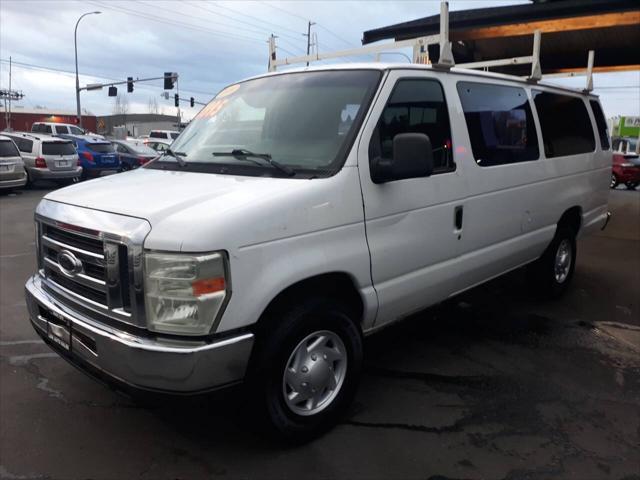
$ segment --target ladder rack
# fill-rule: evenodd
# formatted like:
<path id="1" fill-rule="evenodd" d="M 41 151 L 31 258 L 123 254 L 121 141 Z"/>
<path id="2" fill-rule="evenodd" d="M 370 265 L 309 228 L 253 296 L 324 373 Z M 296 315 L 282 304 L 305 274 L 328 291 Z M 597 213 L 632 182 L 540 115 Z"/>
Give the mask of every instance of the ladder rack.
<path id="1" fill-rule="evenodd" d="M 321 53 L 317 51 L 309 55 L 289 57 L 277 59 L 276 37 L 272 35 L 269 39 L 269 53 L 268 72 L 276 71 L 277 67 L 352 56 L 375 54 L 378 62 L 380 54 L 392 50 L 411 47 L 413 51 L 412 63 L 430 64 L 427 46 L 439 44 L 439 57 L 438 62 L 431 65 L 435 68 L 442 69 L 449 69 L 455 66 L 471 69 L 486 69 L 491 67 L 512 65 L 531 64 L 531 72 L 529 76 L 525 77 L 528 82 L 536 83 L 544 78 L 565 77 L 571 77 L 581 75 L 587 76 L 584 92 L 589 92 L 593 90 L 593 74 L 594 51 L 590 50 L 588 56 L 588 64 L 585 70 L 577 72 L 542 75 L 540 59 L 541 31 L 537 29 L 533 35 L 533 47 L 531 55 L 525 56 L 476 62 L 464 63 L 456 65 L 452 53 L 452 45 L 449 39 L 449 15 L 448 2 L 442 0 L 440 11 L 440 30 L 439 34 L 381 44 L 369 45 L 351 49 L 332 52 Z"/>

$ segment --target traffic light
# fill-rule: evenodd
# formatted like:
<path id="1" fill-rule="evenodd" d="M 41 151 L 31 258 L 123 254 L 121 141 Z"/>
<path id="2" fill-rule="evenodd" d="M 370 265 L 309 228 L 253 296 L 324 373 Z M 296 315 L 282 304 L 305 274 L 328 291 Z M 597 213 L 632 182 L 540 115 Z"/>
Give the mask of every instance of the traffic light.
<path id="1" fill-rule="evenodd" d="M 175 106 L 178 107 L 179 107 L 179 95 L 177 94 L 175 94 L 174 97 Z"/>
<path id="2" fill-rule="evenodd" d="M 108 90 L 108 96 L 112 97 L 116 97 L 117 95 L 117 87 L 113 86 L 110 86 Z"/>
<path id="3" fill-rule="evenodd" d="M 127 77 L 127 91 L 128 93 L 132 93 L 134 90 L 134 86 L 133 77 Z"/>
<path id="4" fill-rule="evenodd" d="M 164 89 L 167 90 L 173 89 L 175 82 L 177 78 L 177 73 L 173 72 L 164 72 Z"/>
<path id="5" fill-rule="evenodd" d="M 194 97 L 190 97 L 190 106 L 193 107 L 194 107 L 195 102 Z"/>

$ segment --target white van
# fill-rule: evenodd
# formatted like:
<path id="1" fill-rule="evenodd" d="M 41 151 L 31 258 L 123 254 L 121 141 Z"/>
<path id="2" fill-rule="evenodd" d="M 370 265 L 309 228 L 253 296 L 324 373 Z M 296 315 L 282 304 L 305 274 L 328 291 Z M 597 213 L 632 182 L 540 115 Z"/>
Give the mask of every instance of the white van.
<path id="1" fill-rule="evenodd" d="M 496 74 L 461 69 L 439 70 L 426 65 L 358 64 L 303 69 L 252 78 L 224 89 L 195 118 L 163 156 L 134 171 L 48 193 L 36 209 L 39 272 L 25 284 L 32 324 L 45 341 L 81 369 L 120 385 L 155 391 L 189 393 L 206 391 L 246 381 L 254 407 L 286 438 L 309 438 L 337 420 L 354 396 L 362 363 L 363 336 L 511 270 L 528 264 L 536 287 L 550 296 L 562 295 L 573 278 L 577 237 L 606 227 L 611 155 L 606 123 L 596 95 Z"/>

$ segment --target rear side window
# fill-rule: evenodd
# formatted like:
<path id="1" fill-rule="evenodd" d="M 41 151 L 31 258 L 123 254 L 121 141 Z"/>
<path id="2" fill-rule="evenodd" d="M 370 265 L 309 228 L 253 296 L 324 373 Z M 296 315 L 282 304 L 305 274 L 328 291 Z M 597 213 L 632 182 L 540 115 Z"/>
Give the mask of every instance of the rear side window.
<path id="1" fill-rule="evenodd" d="M 31 131 L 33 132 L 40 133 L 44 133 L 45 131 L 44 125 L 40 124 L 33 124 L 32 127 Z"/>
<path id="2" fill-rule="evenodd" d="M 603 150 L 608 150 L 610 146 L 608 129 L 606 120 L 604 114 L 600 105 L 598 101 L 594 100 L 590 100 L 590 104 L 593 112 L 600 139 L 601 146 Z"/>
<path id="3" fill-rule="evenodd" d="M 87 143 L 86 146 L 91 150 L 98 153 L 112 153 L 115 151 L 113 145 L 109 143 Z"/>
<path id="4" fill-rule="evenodd" d="M 13 140 L 16 145 L 21 152 L 30 153 L 32 152 L 33 145 L 33 141 L 18 137 L 12 137 Z"/>
<path id="5" fill-rule="evenodd" d="M 0 157 L 14 157 L 19 156 L 18 150 L 14 144 L 11 140 L 0 140 Z"/>
<path id="6" fill-rule="evenodd" d="M 431 79 L 408 79 L 398 81 L 384 110 L 372 137 L 369 152 L 370 159 L 378 158 L 393 159 L 393 140 L 396 135 L 404 133 L 422 133 L 428 136 L 433 148 L 434 174 L 456 170 L 451 153 L 451 137 L 449 119 L 444 93 L 439 82 Z"/>
<path id="7" fill-rule="evenodd" d="M 52 129 L 50 125 L 45 125 L 44 128 L 44 132 L 47 133 L 51 134 L 52 133 Z"/>
<path id="8" fill-rule="evenodd" d="M 167 135 L 166 134 L 162 132 L 157 132 L 153 131 L 148 135 L 152 138 L 159 138 L 166 139 L 167 137 Z"/>
<path id="9" fill-rule="evenodd" d="M 170 134 L 171 138 L 172 139 L 176 139 L 179 135 L 179 133 L 172 133 Z"/>
<path id="10" fill-rule="evenodd" d="M 66 126 L 55 126 L 56 135 L 57 134 L 67 134 L 68 132 L 68 131 Z"/>
<path id="11" fill-rule="evenodd" d="M 71 142 L 43 142 L 42 147 L 42 155 L 72 155 L 76 153 L 76 150 Z"/>
<path id="12" fill-rule="evenodd" d="M 530 106 L 526 92 L 523 88 L 470 82 L 458 82 L 457 89 L 461 100 L 475 161 L 479 165 L 485 167 L 535 160 L 539 158 L 539 151 L 536 131 Z"/>
<path id="13" fill-rule="evenodd" d="M 591 152 L 595 151 L 595 139 L 592 126 L 585 103 L 581 98 L 553 93 L 533 90 L 534 101 L 541 126 L 545 155 L 550 158 L 573 155 Z"/>

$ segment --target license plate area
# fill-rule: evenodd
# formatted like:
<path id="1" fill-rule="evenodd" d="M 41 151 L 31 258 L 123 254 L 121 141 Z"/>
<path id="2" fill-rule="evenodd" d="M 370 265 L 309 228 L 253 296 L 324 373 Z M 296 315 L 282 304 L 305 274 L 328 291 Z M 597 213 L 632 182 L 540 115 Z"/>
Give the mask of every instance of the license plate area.
<path id="1" fill-rule="evenodd" d="M 54 312 L 41 308 L 40 311 L 40 317 L 47 322 L 46 334 L 48 339 L 57 346 L 66 351 L 70 351 L 71 349 L 72 331 L 70 322 L 60 315 Z"/>
<path id="2" fill-rule="evenodd" d="M 55 163 L 56 167 L 69 167 L 71 164 L 71 162 L 67 160 L 57 160 Z"/>
<path id="3" fill-rule="evenodd" d="M 0 164 L 0 172 L 12 172 L 14 169 L 14 165 L 4 164 Z"/>

